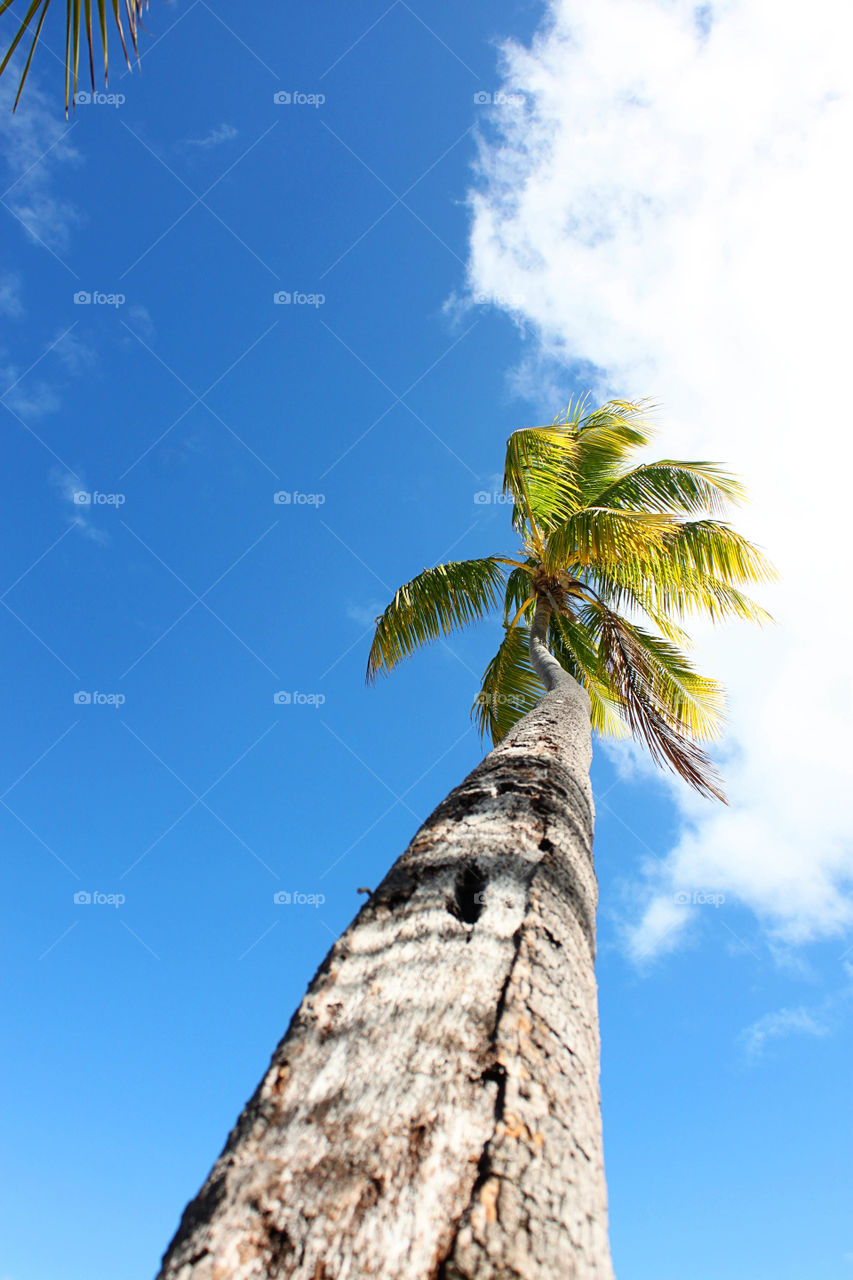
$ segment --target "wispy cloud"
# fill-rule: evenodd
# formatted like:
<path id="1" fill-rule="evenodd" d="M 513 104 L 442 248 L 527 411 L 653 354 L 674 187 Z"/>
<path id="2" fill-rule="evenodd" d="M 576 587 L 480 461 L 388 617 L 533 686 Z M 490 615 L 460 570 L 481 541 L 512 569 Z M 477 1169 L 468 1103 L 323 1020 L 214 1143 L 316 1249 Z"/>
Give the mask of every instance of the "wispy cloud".
<path id="1" fill-rule="evenodd" d="M 60 366 L 67 373 L 77 376 L 92 368 L 97 358 L 95 350 L 72 328 L 66 328 L 55 335 L 45 346 L 43 355 L 22 370 L 5 349 L 0 349 L 0 399 L 26 422 L 58 411 L 62 405 L 58 388 L 42 372 Z"/>
<path id="2" fill-rule="evenodd" d="M 0 156 L 3 162 L 3 175 L 0 190 L 10 220 L 17 220 L 24 230 L 55 253 L 64 254 L 68 248 L 72 229 L 83 221 L 82 212 L 71 202 L 58 195 L 55 189 L 56 167 L 77 163 L 80 157 L 69 138 L 74 126 L 68 124 L 57 110 L 55 100 L 48 98 L 31 76 L 28 80 L 27 91 L 16 113 L 11 112 L 17 83 L 10 68 L 0 80 Z"/>
<path id="3" fill-rule="evenodd" d="M 57 411 L 61 403 L 58 393 L 48 382 L 37 376 L 19 381 L 22 372 L 17 365 L 8 359 L 8 353 L 0 352 L 0 397 L 9 408 L 26 422 Z"/>
<path id="4" fill-rule="evenodd" d="M 345 611 L 347 617 L 361 627 L 366 628 L 374 626 L 377 618 L 383 611 L 388 601 L 379 601 L 377 597 L 373 600 L 363 603 L 354 603 L 347 606 Z"/>
<path id="5" fill-rule="evenodd" d="M 790 1009 L 786 1008 L 764 1015 L 741 1033 L 741 1042 L 748 1059 L 753 1062 L 760 1057 L 769 1041 L 795 1035 L 803 1035 L 821 1037 L 828 1035 L 831 1029 L 821 1019 L 804 1007 Z"/>
<path id="6" fill-rule="evenodd" d="M 92 506 L 88 503 L 80 501 L 80 495 L 90 493 L 83 480 L 65 471 L 54 469 L 49 474 L 50 482 L 61 498 L 70 508 L 71 522 L 84 538 L 100 544 L 109 543 L 109 535 L 95 524 L 91 516 Z"/>
<path id="7" fill-rule="evenodd" d="M 135 333 L 148 342 L 152 341 L 156 335 L 156 327 L 148 309 L 143 304 L 135 303 L 129 306 L 127 310 L 128 323 Z M 126 334 L 128 343 L 135 344 L 135 339 Z"/>
<path id="8" fill-rule="evenodd" d="M 202 149 L 208 149 L 232 140 L 238 136 L 238 129 L 230 124 L 224 123 L 211 129 L 209 133 L 199 138 L 187 139 L 185 145 Z"/>
<path id="9" fill-rule="evenodd" d="M 853 607 L 843 584 L 850 521 L 839 483 L 853 464 L 853 435 L 847 422 L 848 302 L 853 284 L 851 189 L 839 160 L 853 127 L 848 58 L 853 15 L 830 0 L 815 0 L 806 22 L 792 0 L 730 0 L 705 6 L 701 23 L 691 0 L 551 0 L 546 22 L 529 47 L 511 44 L 504 50 L 504 87 L 525 92 L 525 105 L 496 109 L 481 143 L 477 188 L 471 195 L 470 287 L 473 294 L 510 295 L 510 313 L 530 336 L 520 381 L 540 422 L 554 416 L 554 382 L 590 384 L 598 395 L 650 396 L 663 405 L 661 455 L 717 458 L 748 478 L 754 501 L 737 523 L 768 550 L 783 574 L 781 585 L 761 595 L 779 623 L 770 630 L 698 630 L 700 666 L 726 681 L 731 719 L 722 757 L 732 805 L 727 809 L 704 802 L 672 783 L 682 828 L 645 877 L 645 906 L 631 944 L 638 955 L 674 945 L 693 916 L 670 910 L 674 892 L 685 884 L 722 892 L 753 909 L 776 942 L 796 943 L 841 932 L 853 923 L 853 851 L 848 807 L 853 781 L 853 667 L 841 657 L 853 648 Z M 547 402 L 540 388 L 544 370 L 550 380 Z"/>

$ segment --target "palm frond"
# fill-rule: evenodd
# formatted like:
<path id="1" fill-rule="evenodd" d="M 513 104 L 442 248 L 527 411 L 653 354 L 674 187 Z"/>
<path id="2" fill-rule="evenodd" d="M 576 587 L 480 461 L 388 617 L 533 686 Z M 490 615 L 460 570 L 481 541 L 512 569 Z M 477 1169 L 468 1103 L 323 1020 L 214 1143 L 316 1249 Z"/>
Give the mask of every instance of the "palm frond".
<path id="1" fill-rule="evenodd" d="M 588 619 L 598 632 L 600 658 L 619 701 L 620 707 L 633 735 L 644 742 L 656 763 L 670 768 L 701 794 L 725 801 L 721 780 L 707 753 L 684 732 L 684 724 L 666 693 L 661 677 L 661 665 L 628 623 L 617 614 L 599 606 Z"/>
<path id="2" fill-rule="evenodd" d="M 576 571 L 582 578 L 587 592 L 616 613 L 623 614 L 627 611 L 637 614 L 644 614 L 664 637 L 682 648 L 689 648 L 692 642 L 689 635 L 676 623 L 671 615 L 658 607 L 657 595 L 641 572 L 635 572 L 628 582 L 626 574 L 619 574 L 617 579 L 600 564 L 583 569 L 579 565 Z"/>
<path id="3" fill-rule="evenodd" d="M 600 604 L 587 604 L 578 611 L 578 622 L 592 634 L 599 634 L 599 644 L 607 613 L 614 618 L 623 635 L 629 638 L 635 657 L 641 650 L 643 676 L 656 700 L 664 710 L 665 717 L 679 730 L 702 739 L 716 739 L 719 735 L 724 709 L 724 692 L 719 683 L 698 673 L 683 650 L 668 640 L 609 610 L 603 616 Z"/>
<path id="4" fill-rule="evenodd" d="M 596 645 L 588 630 L 573 617 L 565 613 L 553 612 L 549 624 L 549 647 L 564 669 L 585 688 L 590 699 L 592 729 L 604 735 L 615 738 L 624 738 L 628 731 L 619 711 L 619 705 L 606 673 L 602 667 Z"/>
<path id="5" fill-rule="evenodd" d="M 459 629 L 482 617 L 500 604 L 500 593 L 504 583 L 503 570 L 496 559 L 489 557 L 484 559 L 452 562 L 427 569 L 399 589 L 393 600 L 377 620 L 377 625 L 368 660 L 367 679 L 372 682 L 379 673 L 386 673 L 417 648 L 455 629 Z"/>
<path id="6" fill-rule="evenodd" d="M 544 692 L 544 686 L 530 664 L 529 653 L 529 629 L 520 624 L 513 628 L 507 628 L 501 645 L 484 672 L 481 689 L 472 707 L 471 716 L 481 736 L 489 735 L 494 746 L 498 744 L 512 726 L 537 704 Z"/>
<path id="7" fill-rule="evenodd" d="M 593 505 L 672 513 L 699 514 L 706 511 L 717 512 L 724 510 L 728 503 L 745 501 L 745 492 L 741 482 L 715 465 L 707 462 L 678 462 L 671 460 L 660 460 L 635 467 L 619 476 L 594 497 Z"/>
<path id="8" fill-rule="evenodd" d="M 761 551 L 726 523 L 709 519 L 682 523 L 678 526 L 677 535 L 666 543 L 662 559 L 668 565 L 715 577 L 729 584 L 740 583 L 764 584 L 774 580 L 777 574 Z"/>
<path id="9" fill-rule="evenodd" d="M 640 563 L 648 560 L 654 551 L 661 548 L 676 526 L 672 517 L 664 514 L 593 506 L 576 512 L 571 517 L 549 532 L 543 558 L 544 567 L 554 574 L 572 563 L 584 567 L 594 565 L 611 566 L 630 560 Z"/>
<path id="10" fill-rule="evenodd" d="M 69 105 L 76 102 L 81 35 L 85 36 L 88 52 L 90 77 L 93 93 L 95 89 L 95 66 L 92 0 L 66 0 L 65 110 L 67 117 Z M 34 32 L 28 55 L 21 75 L 13 109 L 17 109 L 51 0 L 31 0 L 0 65 L 0 75 L 4 72 L 21 41 L 30 28 L 34 26 Z M 131 43 L 138 57 L 138 32 L 148 0 L 123 0 Z M 107 0 L 97 0 L 97 16 L 99 41 L 103 52 L 105 85 L 108 74 Z M 120 0 L 109 0 L 125 60 L 129 66 L 130 62 L 120 8 Z M 10 8 L 14 0 L 0 0 L 0 17 Z"/>
<path id="11" fill-rule="evenodd" d="M 630 402 L 614 400 L 587 414 L 579 424 L 577 466 L 581 490 L 582 506 L 593 501 L 595 496 L 624 469 L 625 462 L 635 450 L 649 443 L 654 433 L 649 420 L 654 407 L 649 401 Z"/>
<path id="12" fill-rule="evenodd" d="M 623 590 L 642 600 L 644 609 L 663 631 L 662 618 L 672 619 L 694 615 L 704 615 L 716 622 L 730 616 L 761 624 L 773 620 L 763 608 L 732 584 L 743 582 L 766 582 L 774 576 L 772 569 L 759 550 L 726 525 L 709 520 L 675 525 L 671 534 L 646 554 L 614 560 L 591 568 L 591 577 L 600 574 L 613 591 Z"/>
<path id="13" fill-rule="evenodd" d="M 532 591 L 532 580 L 534 569 L 532 564 L 523 568 L 515 568 L 507 575 L 504 603 L 504 623 L 510 623 L 522 607 L 530 598 Z"/>
<path id="14" fill-rule="evenodd" d="M 564 421 L 556 421 L 552 425 L 521 429 L 513 433 L 507 442 L 503 491 L 513 497 L 513 527 L 523 536 L 527 530 L 545 530 L 565 519 L 577 508 L 578 486 L 575 470 L 577 432 L 570 408 Z"/>

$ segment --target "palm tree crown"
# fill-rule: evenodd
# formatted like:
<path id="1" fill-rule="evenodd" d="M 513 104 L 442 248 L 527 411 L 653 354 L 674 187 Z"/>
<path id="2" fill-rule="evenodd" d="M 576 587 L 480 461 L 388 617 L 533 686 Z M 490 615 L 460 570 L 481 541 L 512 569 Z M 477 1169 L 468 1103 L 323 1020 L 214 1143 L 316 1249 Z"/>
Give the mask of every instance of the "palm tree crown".
<path id="1" fill-rule="evenodd" d="M 368 681 L 389 670 L 418 647 L 502 607 L 505 637 L 486 670 L 471 714 L 481 733 L 496 744 L 545 692 L 548 677 L 535 655 L 538 639 L 590 696 L 592 728 L 607 735 L 633 734 L 646 744 L 655 760 L 678 773 L 701 793 L 724 799 L 719 778 L 700 742 L 718 736 L 724 707 L 721 685 L 697 673 L 684 651 L 691 641 L 678 623 L 691 613 L 761 622 L 769 616 L 738 587 L 769 580 L 774 573 L 760 551 L 716 516 L 745 496 L 740 482 L 712 463 L 664 460 L 644 463 L 631 457 L 652 439 L 647 404 L 612 401 L 590 412 L 582 400 L 551 425 L 518 430 L 508 439 L 503 490 L 512 502 L 512 526 L 521 543 L 518 553 L 436 565 L 402 586 L 378 620 L 368 662 Z"/>

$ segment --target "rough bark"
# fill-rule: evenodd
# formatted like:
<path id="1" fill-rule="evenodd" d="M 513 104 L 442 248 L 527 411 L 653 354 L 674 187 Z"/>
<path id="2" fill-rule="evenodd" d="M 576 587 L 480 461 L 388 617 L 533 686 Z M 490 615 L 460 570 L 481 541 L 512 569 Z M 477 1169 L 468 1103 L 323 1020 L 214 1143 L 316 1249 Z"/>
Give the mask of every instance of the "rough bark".
<path id="1" fill-rule="evenodd" d="M 556 685 L 436 810 L 327 956 L 209 1177 L 185 1213 L 157 1280 L 364 1280 L 612 1280 L 600 1125 L 598 1020 L 594 964 L 596 888 L 592 859 L 589 705 L 585 692 L 561 670 Z"/>

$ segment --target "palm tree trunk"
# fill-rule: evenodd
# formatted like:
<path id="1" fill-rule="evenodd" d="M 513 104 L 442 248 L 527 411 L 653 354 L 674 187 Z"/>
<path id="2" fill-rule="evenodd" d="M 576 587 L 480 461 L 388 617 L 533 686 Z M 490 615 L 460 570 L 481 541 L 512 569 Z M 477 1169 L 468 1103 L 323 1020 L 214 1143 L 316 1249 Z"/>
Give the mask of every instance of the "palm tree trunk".
<path id="1" fill-rule="evenodd" d="M 184 1214 L 157 1280 L 515 1280 L 611 1280 L 600 1116 L 598 1019 L 593 957 L 597 890 L 592 861 L 589 704 L 586 694 L 565 672 L 553 673 L 545 662 L 547 692 L 540 703 L 436 809 L 326 958 L 205 1184 Z M 548 619 L 543 605 L 530 652 L 538 668 Z"/>

